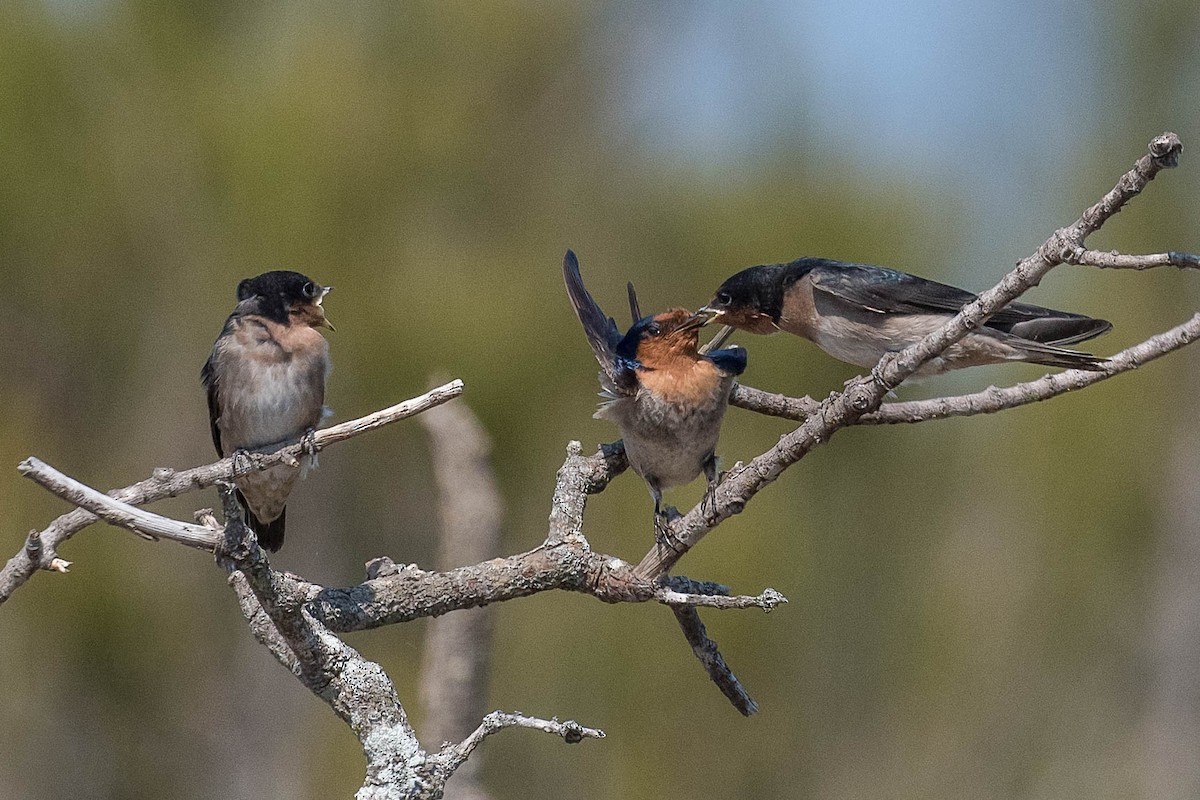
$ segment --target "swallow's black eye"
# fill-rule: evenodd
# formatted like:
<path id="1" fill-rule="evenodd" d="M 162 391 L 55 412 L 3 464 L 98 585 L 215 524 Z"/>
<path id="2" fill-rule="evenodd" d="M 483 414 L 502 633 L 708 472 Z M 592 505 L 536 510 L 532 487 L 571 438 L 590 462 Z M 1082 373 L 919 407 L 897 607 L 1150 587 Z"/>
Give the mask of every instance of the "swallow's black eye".
<path id="1" fill-rule="evenodd" d="M 310 281 L 305 283 L 302 289 L 302 292 L 305 297 L 311 299 L 315 297 L 317 293 L 317 286 L 312 282 Z"/>
<path id="2" fill-rule="evenodd" d="M 652 323 L 648 326 L 647 331 L 651 336 L 657 336 L 661 335 L 662 331 L 661 326 L 657 323 Z"/>
<path id="3" fill-rule="evenodd" d="M 723 306 L 727 306 L 731 304 L 732 298 L 729 292 L 723 292 L 718 293 L 716 297 L 717 304 Z"/>

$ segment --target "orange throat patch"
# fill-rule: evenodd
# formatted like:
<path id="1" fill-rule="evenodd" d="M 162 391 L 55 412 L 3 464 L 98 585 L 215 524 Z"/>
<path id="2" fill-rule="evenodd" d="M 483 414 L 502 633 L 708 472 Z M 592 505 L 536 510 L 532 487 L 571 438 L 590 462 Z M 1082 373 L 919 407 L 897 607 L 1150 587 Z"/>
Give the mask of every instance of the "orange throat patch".
<path id="1" fill-rule="evenodd" d="M 678 404 L 700 404 L 708 400 L 717 389 L 721 379 L 716 367 L 711 361 L 702 358 L 696 359 L 680 357 L 659 364 L 651 368 L 638 370 L 638 379 L 643 386 L 663 400 Z"/>

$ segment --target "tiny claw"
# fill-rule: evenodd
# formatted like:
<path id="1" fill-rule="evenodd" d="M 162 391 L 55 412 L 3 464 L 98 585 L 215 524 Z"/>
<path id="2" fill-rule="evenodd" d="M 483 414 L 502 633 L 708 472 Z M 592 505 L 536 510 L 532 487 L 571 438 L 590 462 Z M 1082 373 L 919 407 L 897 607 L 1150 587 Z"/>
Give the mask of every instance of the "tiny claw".
<path id="1" fill-rule="evenodd" d="M 681 516 L 678 510 L 671 505 L 660 512 L 656 512 L 654 528 L 656 545 L 676 551 L 678 550 L 674 542 L 674 535 L 670 528 L 672 522 Z"/>
<path id="2" fill-rule="evenodd" d="M 247 450 L 239 448 L 231 454 L 231 479 L 237 477 L 239 473 L 249 471 L 253 466 L 250 454 Z"/>
<path id="3" fill-rule="evenodd" d="M 383 556 L 372 559 L 366 563 L 366 575 L 369 580 L 399 574 L 402 570 L 400 566 L 396 565 L 392 559 L 386 556 Z"/>
<path id="4" fill-rule="evenodd" d="M 305 432 L 300 439 L 301 451 L 304 455 L 303 466 L 303 474 L 307 475 L 308 471 L 319 468 L 318 449 L 315 436 L 316 430 L 310 427 Z"/>
<path id="5" fill-rule="evenodd" d="M 305 431 L 300 440 L 302 453 L 315 457 L 318 452 L 315 435 L 315 428 L 310 427 Z"/>
<path id="6" fill-rule="evenodd" d="M 212 508 L 202 508 L 193 512 L 193 519 L 198 523 L 207 527 L 219 530 L 222 529 L 216 518 Z"/>
<path id="7" fill-rule="evenodd" d="M 656 512 L 654 516 L 654 530 L 655 542 L 659 547 L 663 547 L 667 545 L 669 537 L 669 523 L 665 514 Z"/>
<path id="8" fill-rule="evenodd" d="M 48 568 L 51 571 L 55 571 L 61 573 L 68 573 L 72 562 L 56 557 L 52 559 Z"/>

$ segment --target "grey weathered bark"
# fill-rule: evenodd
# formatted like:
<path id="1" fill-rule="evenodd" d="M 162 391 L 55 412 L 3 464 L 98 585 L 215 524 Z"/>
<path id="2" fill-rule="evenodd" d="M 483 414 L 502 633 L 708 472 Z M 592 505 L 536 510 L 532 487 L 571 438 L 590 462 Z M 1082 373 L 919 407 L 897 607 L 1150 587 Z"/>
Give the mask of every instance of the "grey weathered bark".
<path id="1" fill-rule="evenodd" d="M 666 573 L 713 528 L 742 509 L 761 489 L 844 426 L 869 422 L 913 422 L 1015 407 L 1086 386 L 1195 340 L 1200 317 L 1118 355 L 1106 373 L 1083 375 L 1068 372 L 1008 389 L 910 404 L 881 404 L 887 392 L 1063 262 L 1135 269 L 1166 265 L 1195 267 L 1200 257 L 1175 253 L 1147 257 L 1085 251 L 1083 240 L 1146 186 L 1161 169 L 1174 165 L 1182 145 L 1174 134 L 1164 134 L 1104 198 L 1068 227 L 1055 232 L 1036 252 L 934 333 L 905 350 L 884 357 L 874 369 L 819 403 L 767 395 L 742 387 L 736 403 L 803 419 L 801 426 L 747 464 L 737 464 L 718 485 L 714 497 L 670 522 L 669 534 L 636 565 L 592 550 L 582 531 L 587 496 L 601 491 L 628 466 L 619 443 L 586 458 L 574 441 L 556 479 L 547 534 L 541 545 L 527 552 L 436 572 L 397 567 L 385 558 L 371 564 L 366 582 L 347 588 L 327 588 L 272 569 L 243 524 L 227 486 L 224 491 L 226 529 L 209 515 L 192 525 L 130 507 L 298 457 L 299 444 L 270 449 L 242 463 L 227 460 L 185 472 L 157 471 L 153 478 L 107 495 L 91 490 L 31 457 L 21 464 L 22 473 L 80 508 L 32 535 L 0 574 L 0 601 L 38 569 L 65 571 L 56 546 L 99 517 L 122 527 L 217 552 L 253 633 L 288 670 L 333 709 L 359 737 L 367 758 L 367 777 L 359 798 L 440 797 L 448 779 L 487 735 L 508 727 L 529 727 L 557 734 L 570 743 L 604 734 L 578 725 L 494 711 L 458 743 L 431 750 L 422 748 L 387 675 L 336 635 L 560 589 L 589 594 L 605 602 L 657 602 L 674 608 L 689 640 L 714 681 L 745 714 L 754 706 L 704 632 L 697 607 L 773 609 L 786 600 L 772 589 L 755 596 L 728 597 L 719 585 L 666 577 Z M 427 395 L 404 404 L 406 416 L 449 399 Z M 336 427 L 317 434 L 318 447 L 329 442 Z M 456 382 L 441 388 L 456 395 L 462 387 Z"/>

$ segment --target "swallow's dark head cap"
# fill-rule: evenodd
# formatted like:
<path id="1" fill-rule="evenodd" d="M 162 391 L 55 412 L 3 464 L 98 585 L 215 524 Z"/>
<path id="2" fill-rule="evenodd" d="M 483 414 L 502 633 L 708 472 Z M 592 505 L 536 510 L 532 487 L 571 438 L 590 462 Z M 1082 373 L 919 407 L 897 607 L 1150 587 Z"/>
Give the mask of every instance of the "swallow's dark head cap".
<path id="1" fill-rule="evenodd" d="M 291 310 L 298 305 L 317 308 L 317 315 L 323 320 L 319 307 L 323 298 L 332 288 L 321 285 L 301 273 L 285 270 L 276 270 L 263 273 L 255 277 L 242 280 L 237 286 L 237 298 L 240 304 L 253 299 L 257 313 L 279 322 L 286 323 Z"/>
<path id="2" fill-rule="evenodd" d="M 766 265 L 747 268 L 735 274 L 724 281 L 714 294 L 713 300 L 706 308 L 715 311 L 729 312 L 744 308 L 750 308 L 768 314 L 778 314 L 782 302 L 779 270 L 774 269 L 775 265 Z"/>
<path id="3" fill-rule="evenodd" d="M 760 333 L 774 333 L 774 324 L 781 317 L 785 293 L 801 277 L 809 271 L 794 263 L 753 266 L 743 270 L 726 279 L 718 288 L 709 304 L 700 309 L 700 313 L 713 315 L 714 321 Z"/>

